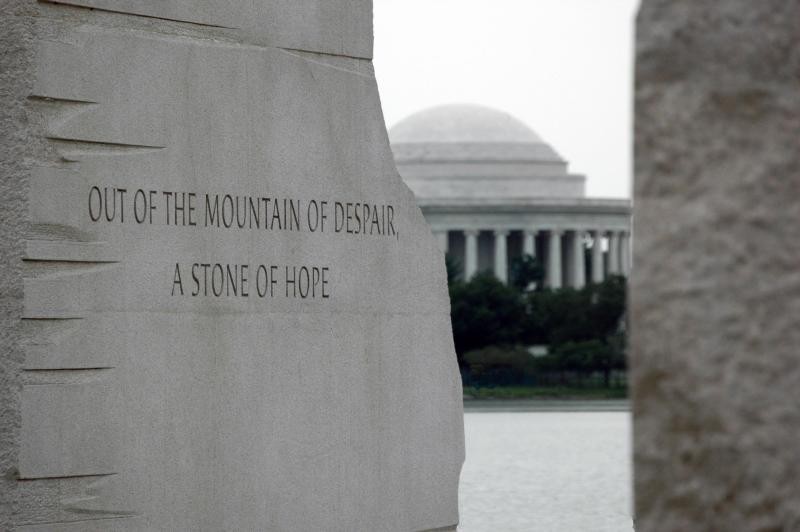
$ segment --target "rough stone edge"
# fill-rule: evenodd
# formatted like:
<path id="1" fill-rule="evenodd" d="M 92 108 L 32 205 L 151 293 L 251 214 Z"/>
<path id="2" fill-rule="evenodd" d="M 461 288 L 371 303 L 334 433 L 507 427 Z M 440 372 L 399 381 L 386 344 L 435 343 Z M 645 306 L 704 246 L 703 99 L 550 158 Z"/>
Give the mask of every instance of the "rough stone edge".
<path id="1" fill-rule="evenodd" d="M 431 259 L 437 263 L 443 279 L 443 296 L 446 301 L 447 322 L 450 326 L 449 333 L 450 339 L 448 343 L 452 357 L 450 362 L 453 367 L 458 383 L 458 414 L 461 420 L 460 430 L 461 434 L 461 442 L 458 459 L 459 463 L 455 486 L 456 494 L 456 520 L 461 518 L 459 505 L 461 477 L 466 459 L 466 448 L 464 420 L 464 407 L 462 390 L 463 384 L 457 361 L 452 331 L 451 314 L 451 302 L 449 294 L 445 254 L 441 253 Z M 382 137 L 379 141 L 387 147 L 392 157 L 393 178 L 400 184 L 403 191 L 413 205 L 417 221 L 427 228 L 429 241 L 433 244 L 433 249 L 439 249 L 431 227 L 424 215 L 421 204 L 411 189 L 402 177 L 391 152 L 391 142 L 385 116 L 380 86 L 374 72 L 374 60 L 370 60 L 370 70 L 375 86 L 379 116 L 378 118 L 383 125 L 381 129 Z M 438 528 L 424 530 L 419 532 L 458 532 L 458 523 Z"/>
<path id="2" fill-rule="evenodd" d="M 4 29 L 0 33 L 0 139 L 0 258 L 0 343 L 2 350 L 0 357 L 0 487 L 0 530 L 12 530 L 18 510 L 19 482 L 17 469 L 21 423 L 20 401 L 21 397 L 21 371 L 23 356 L 20 343 L 23 288 L 22 260 L 27 216 L 27 190 L 31 162 L 40 144 L 33 134 L 34 126 L 29 111 L 27 96 L 31 91 L 35 69 L 35 24 L 36 4 L 27 0 L 1 0 L 0 5 L 0 23 Z"/>

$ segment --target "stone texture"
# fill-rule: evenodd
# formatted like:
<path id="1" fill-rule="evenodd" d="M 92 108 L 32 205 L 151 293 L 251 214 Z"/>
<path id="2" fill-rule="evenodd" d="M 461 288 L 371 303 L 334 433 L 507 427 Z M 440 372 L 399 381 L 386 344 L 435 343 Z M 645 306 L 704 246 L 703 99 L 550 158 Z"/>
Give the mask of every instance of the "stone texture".
<path id="1" fill-rule="evenodd" d="M 732 0 L 728 2 L 644 0 L 638 19 L 636 86 L 634 261 L 631 296 L 635 453 L 636 531 L 729 530 L 775 531 L 800 529 L 800 449 L 796 440 L 800 422 L 800 370 L 798 317 L 800 313 L 800 247 L 797 236 L 800 199 L 800 2 L 793 0 Z"/>
<path id="2" fill-rule="evenodd" d="M 221 2 L 214 0 L 173 1 L 155 0 L 44 0 L 56 4 L 83 7 L 115 13 L 133 14 L 145 17 L 205 26 L 205 31 L 214 30 L 214 34 L 237 40 L 250 40 L 255 42 L 284 48 L 354 57 L 372 58 L 372 0 L 276 0 L 253 2 Z"/>
<path id="3" fill-rule="evenodd" d="M 34 479 L 38 478 L 103 475 L 113 474 L 118 463 L 117 450 L 120 443 L 114 436 L 120 432 L 114 427 L 114 419 L 109 415 L 120 407 L 109 404 L 114 398 L 114 388 L 106 383 L 89 383 L 72 385 L 48 384 L 23 387 L 22 400 L 22 416 L 24 420 L 20 442 L 19 475 L 21 479 Z M 97 445 L 97 439 L 102 439 L 102 445 Z"/>
<path id="4" fill-rule="evenodd" d="M 76 1 L 60 3 L 8 0 L 2 2 L 0 72 L 0 249 L 0 346 L 0 530 L 361 530 L 414 531 L 451 527 L 457 523 L 457 484 L 464 455 L 460 381 L 453 349 L 442 253 L 393 164 L 371 62 L 371 5 L 367 1 L 234 3 L 228 13 L 206 1 L 187 11 L 185 2 Z M 268 197 L 286 212 L 283 199 L 297 201 L 299 225 L 266 228 L 204 226 L 204 199 L 225 197 Z M 257 296 L 256 265 L 274 265 L 282 282 L 288 267 L 326 267 L 328 296 L 294 297 L 280 281 L 274 295 Z M 197 296 L 193 264 L 250 265 L 250 293 L 244 298 L 241 279 L 236 294 Z M 368 234 L 337 230 L 336 202 L 377 205 Z M 166 192 L 196 193 L 195 225 L 183 224 L 186 212 L 168 211 Z M 311 201 L 328 202 L 327 229 L 311 231 Z M 176 264 L 184 271 L 176 289 Z"/>

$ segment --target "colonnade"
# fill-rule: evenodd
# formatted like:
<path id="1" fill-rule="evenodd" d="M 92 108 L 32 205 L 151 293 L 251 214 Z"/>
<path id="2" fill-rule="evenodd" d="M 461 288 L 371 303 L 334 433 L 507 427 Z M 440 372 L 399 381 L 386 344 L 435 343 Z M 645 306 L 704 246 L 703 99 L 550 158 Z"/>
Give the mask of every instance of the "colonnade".
<path id="1" fill-rule="evenodd" d="M 566 286 L 581 288 L 589 281 L 596 283 L 602 282 L 609 275 L 629 275 L 631 267 L 630 233 L 626 231 L 610 230 L 549 229 L 549 230 L 526 230 L 522 232 L 522 254 L 537 257 L 537 237 L 541 232 L 546 239 L 544 249 L 545 284 L 551 288 L 560 288 Z M 511 232 L 507 229 L 493 230 L 494 239 L 493 270 L 496 277 L 504 283 L 508 283 L 508 238 Z M 459 230 L 464 234 L 464 278 L 469 279 L 478 272 L 479 244 L 480 231 L 475 229 Z M 434 232 L 444 253 L 448 251 L 451 230 L 439 230 Z M 587 279 L 585 252 L 587 244 L 591 246 L 590 265 L 591 279 Z M 604 250 L 604 238 L 608 242 Z"/>

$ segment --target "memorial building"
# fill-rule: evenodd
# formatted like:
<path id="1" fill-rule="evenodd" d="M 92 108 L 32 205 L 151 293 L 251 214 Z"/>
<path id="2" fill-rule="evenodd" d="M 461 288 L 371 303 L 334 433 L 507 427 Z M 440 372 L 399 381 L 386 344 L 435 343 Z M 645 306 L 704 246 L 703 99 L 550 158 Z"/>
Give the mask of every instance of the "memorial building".
<path id="1" fill-rule="evenodd" d="M 479 271 L 492 271 L 498 279 L 507 283 L 511 264 L 515 258 L 525 255 L 538 257 L 545 270 L 545 283 L 552 288 L 571 287 L 580 288 L 588 282 L 600 282 L 612 274 L 627 275 L 630 271 L 631 202 L 627 199 L 602 199 L 585 197 L 586 176 L 569 173 L 567 161 L 525 124 L 507 113 L 476 105 L 447 105 L 418 112 L 396 124 L 389 133 L 398 170 L 414 194 L 443 251 L 449 253 L 461 265 L 463 277 L 470 278 Z"/>

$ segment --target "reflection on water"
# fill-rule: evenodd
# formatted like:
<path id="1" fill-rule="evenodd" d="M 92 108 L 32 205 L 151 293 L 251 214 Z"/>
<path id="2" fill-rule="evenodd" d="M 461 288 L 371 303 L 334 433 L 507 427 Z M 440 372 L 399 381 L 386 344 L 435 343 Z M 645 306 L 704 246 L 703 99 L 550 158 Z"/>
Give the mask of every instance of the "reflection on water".
<path id="1" fill-rule="evenodd" d="M 461 532 L 629 532 L 633 530 L 631 515 L 630 414 L 625 412 L 469 412 L 465 416 L 466 445 L 467 455 L 461 478 L 460 495 Z"/>

